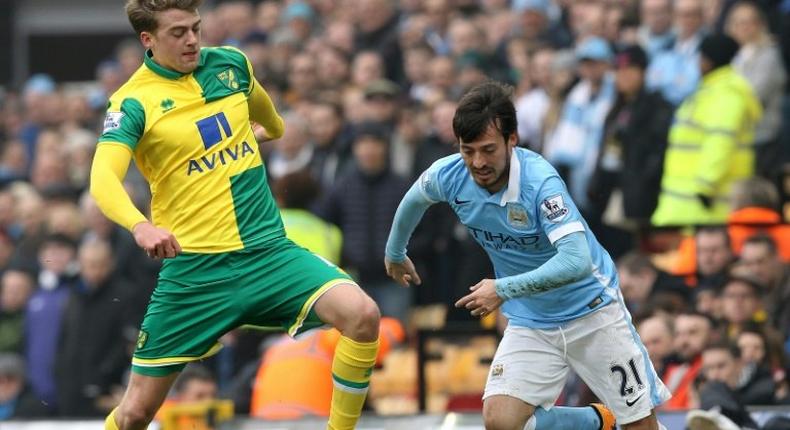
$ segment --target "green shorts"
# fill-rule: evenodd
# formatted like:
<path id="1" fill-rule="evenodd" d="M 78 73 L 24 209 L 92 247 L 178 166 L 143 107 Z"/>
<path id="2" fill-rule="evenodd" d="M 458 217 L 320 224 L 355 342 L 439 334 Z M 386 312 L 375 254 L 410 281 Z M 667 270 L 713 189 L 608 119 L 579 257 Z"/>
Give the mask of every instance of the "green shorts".
<path id="1" fill-rule="evenodd" d="M 222 335 L 237 327 L 248 326 L 287 332 L 292 336 L 304 330 L 324 325 L 313 310 L 313 305 L 324 292 L 339 284 L 353 282 L 347 274 L 334 265 L 286 239 L 282 238 L 266 244 L 265 248 L 251 249 L 215 254 L 183 254 L 165 261 L 159 275 L 158 282 L 143 320 L 131 366 L 135 372 L 150 376 L 163 376 L 182 369 L 189 362 L 206 358 L 218 352 L 221 346 L 217 341 Z"/>

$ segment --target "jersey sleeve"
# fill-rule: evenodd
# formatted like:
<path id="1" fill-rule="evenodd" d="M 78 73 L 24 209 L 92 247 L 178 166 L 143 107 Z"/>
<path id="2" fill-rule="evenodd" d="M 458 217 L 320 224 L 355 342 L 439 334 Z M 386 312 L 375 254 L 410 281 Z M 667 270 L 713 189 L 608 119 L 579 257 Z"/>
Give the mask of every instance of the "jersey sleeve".
<path id="1" fill-rule="evenodd" d="M 447 157 L 436 161 L 427 169 L 421 174 L 416 184 L 418 189 L 424 198 L 428 200 L 432 203 L 447 201 L 446 192 L 444 184 L 445 175 L 444 168 L 447 163 Z"/>
<path id="2" fill-rule="evenodd" d="M 99 143 L 107 142 L 124 144 L 134 151 L 139 141 L 142 137 L 145 127 L 145 112 L 141 103 L 137 100 L 133 98 L 127 97 L 128 98 L 111 99 L 107 110 L 102 133 L 98 140 Z"/>
<path id="3" fill-rule="evenodd" d="M 550 176 L 541 186 L 537 193 L 538 216 L 541 227 L 552 244 L 561 238 L 569 234 L 576 232 L 583 232 L 585 229 L 580 212 L 573 202 L 567 189 L 563 182 L 556 176 Z"/>

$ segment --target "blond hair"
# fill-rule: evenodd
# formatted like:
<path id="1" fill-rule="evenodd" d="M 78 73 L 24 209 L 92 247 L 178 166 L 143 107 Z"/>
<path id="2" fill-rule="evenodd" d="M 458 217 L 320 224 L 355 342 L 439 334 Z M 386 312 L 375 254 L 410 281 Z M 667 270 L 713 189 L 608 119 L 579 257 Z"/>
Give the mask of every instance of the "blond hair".
<path id="1" fill-rule="evenodd" d="M 144 32 L 154 32 L 157 28 L 156 13 L 171 9 L 176 9 L 188 11 L 196 11 L 200 6 L 203 0 L 127 0 L 125 8 L 129 21 L 137 34 Z"/>

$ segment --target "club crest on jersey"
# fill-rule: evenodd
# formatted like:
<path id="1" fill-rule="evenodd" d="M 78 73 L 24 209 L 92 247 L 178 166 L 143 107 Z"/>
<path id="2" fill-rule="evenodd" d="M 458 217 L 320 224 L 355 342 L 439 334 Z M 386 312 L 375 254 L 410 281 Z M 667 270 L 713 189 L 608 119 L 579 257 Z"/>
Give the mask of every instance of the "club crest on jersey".
<path id="1" fill-rule="evenodd" d="M 504 365 L 502 364 L 496 364 L 492 366 L 491 371 L 491 377 L 493 378 L 498 377 L 502 377 L 504 372 Z"/>
<path id="2" fill-rule="evenodd" d="M 219 80 L 228 88 L 232 90 L 236 90 L 239 89 L 239 84 L 236 78 L 235 72 L 231 69 L 228 69 L 222 72 L 221 72 L 216 75 Z"/>
<path id="3" fill-rule="evenodd" d="M 103 128 L 103 134 L 113 130 L 120 128 L 122 119 L 124 116 L 124 112 L 108 112 L 105 118 Z"/>
<path id="4" fill-rule="evenodd" d="M 528 223 L 528 219 L 527 212 L 525 208 L 519 204 L 515 203 L 507 203 L 507 216 L 509 224 L 514 227 L 520 228 L 527 227 Z"/>
<path id="5" fill-rule="evenodd" d="M 551 222 L 557 223 L 563 220 L 569 212 L 569 210 L 566 206 L 562 194 L 558 194 L 544 200 L 541 204 L 541 209 L 545 217 Z"/>
<path id="6" fill-rule="evenodd" d="M 148 335 L 146 331 L 140 330 L 139 334 L 138 335 L 137 344 L 136 344 L 138 349 L 142 349 L 144 346 L 148 338 Z"/>

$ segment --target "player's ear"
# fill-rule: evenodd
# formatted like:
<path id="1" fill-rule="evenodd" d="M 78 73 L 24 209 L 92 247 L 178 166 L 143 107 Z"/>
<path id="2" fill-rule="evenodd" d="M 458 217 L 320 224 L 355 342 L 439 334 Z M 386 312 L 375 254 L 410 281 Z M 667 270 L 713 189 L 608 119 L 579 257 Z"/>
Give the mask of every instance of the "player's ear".
<path id="1" fill-rule="evenodd" d="M 507 143 L 508 149 L 513 149 L 518 143 L 518 137 L 517 132 L 514 132 L 509 135 Z"/>
<path id="2" fill-rule="evenodd" d="M 150 49 L 152 46 L 154 42 L 154 37 L 152 33 L 145 31 L 144 31 L 140 33 L 140 40 L 143 45 L 146 49 Z"/>

